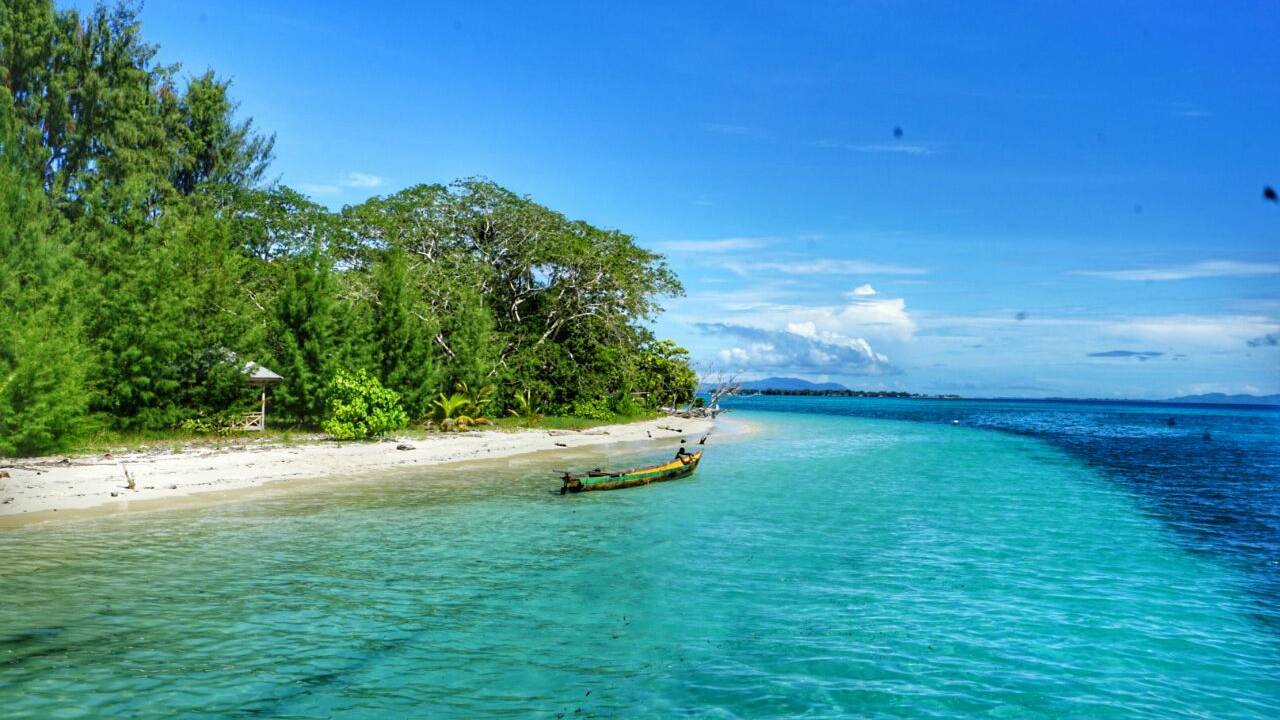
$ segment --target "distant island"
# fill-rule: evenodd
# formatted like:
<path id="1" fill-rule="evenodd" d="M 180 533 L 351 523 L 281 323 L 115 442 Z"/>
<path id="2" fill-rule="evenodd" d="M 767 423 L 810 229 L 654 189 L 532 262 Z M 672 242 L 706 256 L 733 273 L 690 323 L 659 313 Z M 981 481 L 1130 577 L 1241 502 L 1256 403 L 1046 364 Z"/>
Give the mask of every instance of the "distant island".
<path id="1" fill-rule="evenodd" d="M 939 395 L 919 394 L 902 391 L 874 391 L 843 389 L 786 389 L 769 388 L 758 390 L 740 389 L 737 394 L 757 395 L 839 397 L 866 398 L 944 399 L 949 400 L 961 399 L 960 395 Z"/>
<path id="2" fill-rule="evenodd" d="M 741 382 L 740 390 L 837 390 L 848 390 L 845 386 L 834 382 L 816 383 L 799 378 L 791 377 L 771 377 L 763 379 Z"/>
<path id="3" fill-rule="evenodd" d="M 1222 404 L 1265 405 L 1280 405 L 1280 394 L 1258 396 L 1247 394 L 1239 394 L 1229 395 L 1222 393 L 1203 394 L 1182 396 L 1168 399 L 1166 402 L 1193 403 Z"/>
<path id="4" fill-rule="evenodd" d="M 739 384 L 733 394 L 840 397 L 940 399 L 958 399 L 959 395 L 930 395 L 909 393 L 904 391 L 879 391 L 853 390 L 835 382 L 815 383 L 801 378 L 789 377 L 771 377 L 758 380 L 746 381 Z M 718 389 L 716 385 L 708 383 L 699 386 L 698 393 L 711 393 Z"/>
<path id="5" fill-rule="evenodd" d="M 948 394 L 933 395 L 894 391 L 852 390 L 838 383 L 830 382 L 818 383 L 795 377 L 771 377 L 739 383 L 735 394 L 843 397 L 937 399 L 961 399 L 960 395 Z M 1163 400 L 1140 400 L 1109 398 L 1079 398 L 1057 397 L 1031 398 L 988 398 L 992 399 L 1025 402 L 1088 402 L 1189 403 L 1238 405 L 1280 405 L 1280 394 L 1266 395 L 1210 393 L 1176 397 Z M 710 384 L 702 384 L 698 389 L 699 393 L 712 393 L 716 388 Z"/>

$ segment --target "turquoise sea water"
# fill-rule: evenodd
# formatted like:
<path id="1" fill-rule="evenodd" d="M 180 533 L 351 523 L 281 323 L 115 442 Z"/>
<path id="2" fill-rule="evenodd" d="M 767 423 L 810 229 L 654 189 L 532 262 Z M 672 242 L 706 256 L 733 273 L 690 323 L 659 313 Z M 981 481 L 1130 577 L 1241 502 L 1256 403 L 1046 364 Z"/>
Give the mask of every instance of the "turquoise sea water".
<path id="1" fill-rule="evenodd" d="M 870 417 L 782 399 L 744 403 L 737 416 L 762 427 L 751 439 L 713 439 L 695 477 L 644 488 L 561 497 L 548 470 L 564 460 L 517 460 L 481 472 L 443 469 L 218 506 L 32 527 L 0 534 L 0 717 L 752 717 L 1280 717 L 1280 636 L 1268 619 L 1275 609 L 1251 566 L 1197 544 L 1150 495 L 1067 442 L 974 419 Z M 675 447 L 614 447 L 610 466 L 666 457 Z M 1275 424 L 1268 420 L 1254 429 L 1275 440 Z"/>

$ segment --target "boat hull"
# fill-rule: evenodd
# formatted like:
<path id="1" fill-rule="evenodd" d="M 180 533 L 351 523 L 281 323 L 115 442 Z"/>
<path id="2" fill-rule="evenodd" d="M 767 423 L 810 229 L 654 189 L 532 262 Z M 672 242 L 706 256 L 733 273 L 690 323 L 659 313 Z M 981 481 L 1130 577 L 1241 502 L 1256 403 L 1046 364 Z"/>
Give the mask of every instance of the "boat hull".
<path id="1" fill-rule="evenodd" d="M 582 476 L 566 475 L 563 479 L 561 494 L 589 491 L 619 489 L 644 485 L 687 477 L 695 471 L 700 461 L 701 450 L 687 462 L 675 461 L 661 465 L 618 473 Z"/>

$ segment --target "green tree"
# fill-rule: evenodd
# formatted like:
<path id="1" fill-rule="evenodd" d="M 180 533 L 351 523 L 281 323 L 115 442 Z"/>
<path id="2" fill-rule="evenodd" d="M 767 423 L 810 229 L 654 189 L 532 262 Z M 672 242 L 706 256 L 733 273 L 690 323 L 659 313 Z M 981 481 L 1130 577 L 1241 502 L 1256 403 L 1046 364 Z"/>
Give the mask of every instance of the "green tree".
<path id="1" fill-rule="evenodd" d="M 26 173 L 14 156 L 11 115 L 0 92 L 0 455 L 34 455 L 56 451 L 74 439 L 86 426 L 86 399 L 83 389 L 89 359 L 81 337 L 82 306 L 76 295 L 76 287 L 85 277 L 83 268 L 65 248 L 63 232 L 56 217 L 49 212 L 46 199 L 35 179 Z"/>
<path id="2" fill-rule="evenodd" d="M 3 222 L 4 313 L 24 313 L 0 329 L 10 419 L 20 404 L 57 421 L 27 446 L 57 444 L 87 409 L 117 428 L 156 428 L 234 408 L 248 393 L 240 375 L 241 358 L 263 361 L 286 377 L 276 396 L 280 413 L 302 423 L 318 423 L 324 413 L 323 386 L 338 367 L 370 370 L 420 418 L 436 395 L 460 383 L 470 387 L 499 386 L 499 400 L 512 400 L 516 388 L 530 391 L 550 408 L 601 406 L 628 413 L 638 398 L 684 398 L 688 357 L 653 345 L 642 323 L 658 312 L 660 299 L 683 291 L 662 257 L 641 248 L 625 233 L 575 220 L 482 178 L 418 186 L 333 213 L 283 186 L 262 187 L 274 143 L 237 114 L 229 83 L 210 72 L 181 80 L 178 67 L 155 64 L 156 48 L 143 40 L 135 4 L 58 11 L 52 0 L 8 0 L 0 5 L 0 104 L 8 215 Z M 69 347 L 63 380 L 38 370 L 40 353 L 53 353 L 60 344 Z M 69 410 L 65 388 L 80 387 Z"/>
<path id="3" fill-rule="evenodd" d="M 693 398 L 697 383 L 697 375 L 690 366 L 689 352 L 670 340 L 653 341 L 643 347 L 637 357 L 637 392 L 646 398 L 650 406 L 675 405 L 690 402 Z"/>
<path id="4" fill-rule="evenodd" d="M 286 416 L 303 423 L 318 423 L 325 414 L 324 387 L 341 365 L 341 341 L 338 323 L 339 313 L 331 260 L 317 248 L 302 256 L 289 260 L 290 269 L 285 284 L 276 301 L 270 342 L 275 370 L 285 378 L 275 392 L 276 407 Z"/>
<path id="5" fill-rule="evenodd" d="M 274 137 L 257 135 L 252 128 L 252 120 L 235 121 L 236 105 L 227 94 L 231 82 L 218 79 L 211 70 L 191 79 L 177 104 L 176 112 L 171 114 L 171 126 L 168 130 L 176 144 L 176 153 L 169 181 L 178 192 L 189 195 L 206 188 L 224 192 L 253 187 L 261 181 L 272 156 Z"/>
<path id="6" fill-rule="evenodd" d="M 412 418 L 424 418 L 444 381 L 444 371 L 439 358 L 441 352 L 434 339 L 441 329 L 430 307 L 420 299 L 418 288 L 412 281 L 406 253 L 394 248 L 373 266 L 372 275 L 371 343 L 381 382 L 399 393 L 402 405 Z"/>

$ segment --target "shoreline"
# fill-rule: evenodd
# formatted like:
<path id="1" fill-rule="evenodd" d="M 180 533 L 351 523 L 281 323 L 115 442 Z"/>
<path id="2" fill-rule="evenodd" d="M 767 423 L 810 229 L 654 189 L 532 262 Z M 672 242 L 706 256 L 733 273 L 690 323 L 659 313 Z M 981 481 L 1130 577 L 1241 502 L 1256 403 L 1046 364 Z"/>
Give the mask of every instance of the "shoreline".
<path id="1" fill-rule="evenodd" d="M 95 456 L 16 459 L 0 465 L 10 477 L 0 479 L 0 531 L 48 521 L 71 520 L 244 498 L 245 492 L 306 482 L 355 481 L 373 475 L 448 464 L 467 465 L 484 461 L 627 442 L 672 442 L 686 437 L 693 442 L 714 427 L 739 435 L 753 432 L 752 425 L 735 420 L 667 417 L 580 431 L 525 429 L 514 431 L 476 431 L 454 434 L 435 434 L 420 438 L 354 442 L 326 441 L 302 444 L 267 443 L 190 449 L 185 451 L 147 451 Z M 125 470 L 135 480 L 136 490 L 126 489 Z"/>

